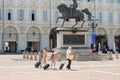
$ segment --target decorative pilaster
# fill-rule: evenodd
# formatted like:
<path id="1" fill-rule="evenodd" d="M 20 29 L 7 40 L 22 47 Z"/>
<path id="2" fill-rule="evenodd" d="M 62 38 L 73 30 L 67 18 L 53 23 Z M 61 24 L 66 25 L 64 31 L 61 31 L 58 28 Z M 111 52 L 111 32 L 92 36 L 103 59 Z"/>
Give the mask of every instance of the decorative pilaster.
<path id="1" fill-rule="evenodd" d="M 40 41 L 41 39 L 40 44 L 41 48 L 40 46 L 41 50 L 46 47 L 49 48 L 49 34 L 45 33 L 44 32 L 41 36 L 41 37 Z"/>
<path id="2" fill-rule="evenodd" d="M 18 49 L 19 51 L 17 52 L 21 52 L 21 50 L 25 50 L 25 49 L 27 46 L 27 40 L 25 34 L 19 34 L 18 37 Z"/>
<path id="3" fill-rule="evenodd" d="M 0 53 L 4 52 L 3 51 L 2 44 L 3 46 L 2 39 L 2 34 L 0 32 Z"/>
<path id="4" fill-rule="evenodd" d="M 113 35 L 114 28 L 109 28 L 108 41 L 109 50 L 110 49 L 114 49 L 114 45 L 111 43 L 115 43 L 114 38 L 114 33 Z"/>

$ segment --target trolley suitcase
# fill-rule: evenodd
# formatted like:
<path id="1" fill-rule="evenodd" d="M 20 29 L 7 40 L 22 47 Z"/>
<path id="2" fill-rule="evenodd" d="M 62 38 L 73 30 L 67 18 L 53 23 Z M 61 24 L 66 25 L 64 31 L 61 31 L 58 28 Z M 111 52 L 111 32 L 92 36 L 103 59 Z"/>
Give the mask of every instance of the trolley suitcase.
<path id="1" fill-rule="evenodd" d="M 39 68 L 39 67 L 41 63 L 40 61 L 35 63 L 35 68 Z"/>
<path id="2" fill-rule="evenodd" d="M 50 66 L 49 64 L 45 64 L 43 67 L 44 71 L 45 70 Z"/>
<path id="3" fill-rule="evenodd" d="M 64 66 L 64 63 L 62 63 L 59 68 L 61 71 Z"/>

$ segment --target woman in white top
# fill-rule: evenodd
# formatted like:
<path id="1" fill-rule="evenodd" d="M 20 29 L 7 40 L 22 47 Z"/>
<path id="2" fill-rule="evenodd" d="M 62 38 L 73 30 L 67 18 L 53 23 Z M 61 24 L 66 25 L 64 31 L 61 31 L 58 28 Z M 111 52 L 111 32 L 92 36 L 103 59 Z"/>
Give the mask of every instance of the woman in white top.
<path id="1" fill-rule="evenodd" d="M 71 69 L 71 60 L 69 59 L 69 55 L 72 54 L 71 46 L 70 48 L 69 46 L 66 52 L 66 58 L 68 61 L 68 63 L 66 67 L 68 70 Z"/>

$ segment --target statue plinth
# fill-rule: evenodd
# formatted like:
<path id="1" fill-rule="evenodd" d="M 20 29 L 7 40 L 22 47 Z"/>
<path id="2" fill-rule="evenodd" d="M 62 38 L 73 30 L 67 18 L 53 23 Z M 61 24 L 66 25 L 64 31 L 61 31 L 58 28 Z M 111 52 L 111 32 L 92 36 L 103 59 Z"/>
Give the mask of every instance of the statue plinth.
<path id="1" fill-rule="evenodd" d="M 72 47 L 72 49 L 73 53 L 77 53 L 76 52 L 81 54 L 82 55 L 88 55 L 90 52 L 91 51 L 89 47 L 87 41 L 88 43 L 88 36 L 87 38 L 88 34 L 88 28 L 67 28 L 69 27 L 65 28 L 66 27 L 62 28 L 58 28 L 56 29 L 57 33 L 57 49 L 59 49 L 61 53 L 66 53 L 67 48 L 70 46 Z"/>

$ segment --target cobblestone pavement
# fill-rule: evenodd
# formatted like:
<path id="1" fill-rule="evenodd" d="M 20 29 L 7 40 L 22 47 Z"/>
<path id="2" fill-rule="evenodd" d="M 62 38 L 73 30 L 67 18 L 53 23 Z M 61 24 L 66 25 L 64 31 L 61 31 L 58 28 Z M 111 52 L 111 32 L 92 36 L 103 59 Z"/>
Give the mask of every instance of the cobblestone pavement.
<path id="1" fill-rule="evenodd" d="M 72 68 L 71 70 L 67 70 L 64 66 L 63 70 L 59 70 L 58 68 L 59 66 L 63 61 L 60 62 L 56 61 L 57 64 L 56 68 L 57 68 L 56 70 L 49 68 L 48 70 L 44 70 L 41 68 L 34 68 L 34 65 L 36 61 L 32 61 L 27 59 L 23 59 L 22 56 L 23 55 L 0 55 L 0 80 L 120 80 L 120 59 L 116 59 L 103 61 L 72 61 Z M 50 64 L 50 61 L 47 62 Z"/>

